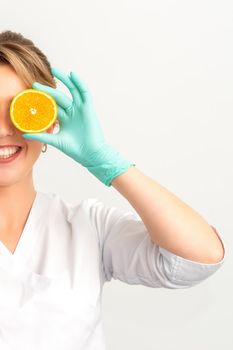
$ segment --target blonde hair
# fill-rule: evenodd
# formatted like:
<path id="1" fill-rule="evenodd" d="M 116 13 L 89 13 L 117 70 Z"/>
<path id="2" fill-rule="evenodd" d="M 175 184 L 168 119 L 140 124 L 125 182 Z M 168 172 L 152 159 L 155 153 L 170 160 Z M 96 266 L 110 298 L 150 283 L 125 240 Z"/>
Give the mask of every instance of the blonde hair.
<path id="1" fill-rule="evenodd" d="M 0 32 L 0 64 L 8 64 L 14 69 L 17 74 L 24 82 L 28 88 L 32 88 L 32 83 L 36 81 L 42 84 L 47 85 L 51 87 L 56 88 L 56 82 L 51 72 L 51 66 L 45 54 L 37 47 L 34 44 L 30 39 L 26 38 L 20 33 L 15 32 L 8 30 Z M 57 127 L 59 124 L 58 119 L 55 123 Z"/>
<path id="2" fill-rule="evenodd" d="M 56 82 L 53 77 L 51 73 L 51 66 L 47 58 L 43 52 L 37 47 L 36 47 L 32 41 L 26 38 L 20 33 L 13 32 L 9 30 L 0 32 L 0 63 L 9 64 L 13 67 L 17 74 L 24 82 L 29 88 L 35 80 L 41 83 L 56 88 Z"/>

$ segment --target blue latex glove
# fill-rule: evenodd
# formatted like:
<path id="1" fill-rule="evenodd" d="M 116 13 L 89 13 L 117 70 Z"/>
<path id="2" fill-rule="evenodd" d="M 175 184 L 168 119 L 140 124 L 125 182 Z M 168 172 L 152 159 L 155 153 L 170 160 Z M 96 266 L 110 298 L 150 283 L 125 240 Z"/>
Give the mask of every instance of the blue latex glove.
<path id="1" fill-rule="evenodd" d="M 135 164 L 127 160 L 109 144 L 105 140 L 100 124 L 93 107 L 91 95 L 83 81 L 82 82 L 75 72 L 71 72 L 68 76 L 56 68 L 52 68 L 51 73 L 65 84 L 72 96 L 72 100 L 66 95 L 60 91 L 51 87 L 35 82 L 32 84 L 32 88 L 44 91 L 50 94 L 55 100 L 58 106 L 58 118 L 60 126 L 59 132 L 55 134 L 51 134 L 46 132 L 21 134 L 27 139 L 34 140 L 54 146 L 76 161 L 86 168 L 105 185 L 111 186 L 112 179 L 123 173 L 131 166 L 135 166 Z"/>

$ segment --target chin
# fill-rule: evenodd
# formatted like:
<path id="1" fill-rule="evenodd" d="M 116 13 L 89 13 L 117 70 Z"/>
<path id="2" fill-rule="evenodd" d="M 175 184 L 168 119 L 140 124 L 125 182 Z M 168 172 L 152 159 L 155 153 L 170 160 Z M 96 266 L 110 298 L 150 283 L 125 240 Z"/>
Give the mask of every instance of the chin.
<path id="1" fill-rule="evenodd" d="M 12 179 L 8 177 L 8 178 L 4 180 L 3 176 L 0 176 L 0 188 L 3 187 L 9 187 L 13 186 L 23 180 L 20 178 L 18 178 L 12 177 Z"/>

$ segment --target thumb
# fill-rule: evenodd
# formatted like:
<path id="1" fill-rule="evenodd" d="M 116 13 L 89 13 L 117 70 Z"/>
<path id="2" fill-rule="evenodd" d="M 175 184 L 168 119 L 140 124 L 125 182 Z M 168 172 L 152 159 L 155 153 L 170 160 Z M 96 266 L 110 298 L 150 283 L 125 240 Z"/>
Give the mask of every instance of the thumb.
<path id="1" fill-rule="evenodd" d="M 56 136 L 55 135 L 44 132 L 40 132 L 42 133 L 34 134 L 28 134 L 26 133 L 21 135 L 27 139 L 31 140 L 35 140 L 44 143 L 54 146 L 55 146 L 55 140 Z"/>

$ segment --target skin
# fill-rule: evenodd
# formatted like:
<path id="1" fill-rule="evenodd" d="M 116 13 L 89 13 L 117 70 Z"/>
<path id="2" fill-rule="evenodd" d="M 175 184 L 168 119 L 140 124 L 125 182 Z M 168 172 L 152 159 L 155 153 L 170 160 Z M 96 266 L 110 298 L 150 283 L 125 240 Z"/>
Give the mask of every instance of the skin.
<path id="1" fill-rule="evenodd" d="M 11 121 L 9 112 L 10 104 L 14 96 L 23 90 L 31 87 L 26 86 L 25 84 L 10 65 L 6 64 L 0 64 L 0 146 L 10 144 L 17 144 L 23 147 L 21 154 L 13 163 L 0 164 L 0 240 L 13 254 L 21 235 L 34 200 L 36 196 L 36 192 L 33 181 L 33 167 L 40 155 L 44 144 L 38 141 L 25 139 L 22 135 L 23 133 L 16 128 Z M 55 126 L 55 123 L 45 132 L 52 133 Z"/>
<path id="2" fill-rule="evenodd" d="M 122 194 L 135 209 L 147 228 L 153 242 L 157 245 L 168 250 L 177 255 L 190 260 L 202 263 L 217 263 L 222 260 L 225 254 L 224 246 L 215 228 L 206 221 L 199 213 L 184 202 L 173 193 L 135 167 L 130 167 L 127 171 L 113 179 L 112 185 L 116 190 Z"/>

